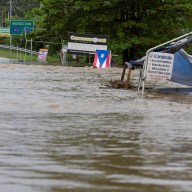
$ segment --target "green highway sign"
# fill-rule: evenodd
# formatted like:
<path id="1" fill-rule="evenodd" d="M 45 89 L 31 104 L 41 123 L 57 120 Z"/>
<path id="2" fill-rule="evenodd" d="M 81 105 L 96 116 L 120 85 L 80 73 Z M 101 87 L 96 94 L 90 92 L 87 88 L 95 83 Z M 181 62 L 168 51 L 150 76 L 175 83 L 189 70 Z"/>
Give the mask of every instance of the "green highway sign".
<path id="1" fill-rule="evenodd" d="M 0 37 L 9 37 L 10 35 L 10 28 L 8 28 L 0 27 Z"/>
<path id="2" fill-rule="evenodd" d="M 10 34 L 13 35 L 21 35 L 23 33 L 28 33 L 32 31 L 33 31 L 34 27 L 34 25 L 33 21 L 29 20 L 11 20 L 10 23 Z"/>

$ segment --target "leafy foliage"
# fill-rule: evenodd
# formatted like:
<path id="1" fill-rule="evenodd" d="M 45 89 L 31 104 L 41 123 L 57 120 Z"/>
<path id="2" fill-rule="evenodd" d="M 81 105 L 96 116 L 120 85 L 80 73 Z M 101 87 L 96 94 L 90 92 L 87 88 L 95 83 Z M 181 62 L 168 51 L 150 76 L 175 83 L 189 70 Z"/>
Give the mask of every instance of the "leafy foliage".
<path id="1" fill-rule="evenodd" d="M 117 54 L 121 54 L 124 49 L 133 47 L 134 57 L 138 57 L 143 56 L 144 53 L 148 48 L 171 39 L 178 36 L 191 31 L 192 27 L 192 7 L 191 0 L 40 0 L 41 6 L 40 8 L 36 8 L 26 14 L 25 18 L 34 19 L 37 29 L 44 29 L 44 31 L 38 30 L 36 32 L 36 36 L 40 35 L 44 37 L 44 40 L 47 36 L 56 37 L 60 37 L 67 41 L 67 36 L 68 32 L 73 32 L 103 35 L 109 35 L 109 49 L 110 49 Z M 17 0 L 30 7 L 36 5 L 37 1 L 21 0 Z M 54 41 L 59 42 L 59 38 Z M 0 3 L 4 1 L 1 0 Z"/>
<path id="2" fill-rule="evenodd" d="M 189 0 L 110 0 L 112 1 L 106 0 L 62 0 L 58 1 L 52 0 L 42 0 L 43 5 L 41 9 L 44 13 L 44 26 L 51 35 L 60 35 L 66 37 L 69 30 L 70 31 L 84 33 L 105 34 L 110 36 L 110 48 L 116 52 L 121 52 L 123 49 L 135 46 L 137 47 L 136 52 L 143 54 L 144 50 L 147 48 L 182 34 L 191 30 L 191 26 L 192 6 Z"/>

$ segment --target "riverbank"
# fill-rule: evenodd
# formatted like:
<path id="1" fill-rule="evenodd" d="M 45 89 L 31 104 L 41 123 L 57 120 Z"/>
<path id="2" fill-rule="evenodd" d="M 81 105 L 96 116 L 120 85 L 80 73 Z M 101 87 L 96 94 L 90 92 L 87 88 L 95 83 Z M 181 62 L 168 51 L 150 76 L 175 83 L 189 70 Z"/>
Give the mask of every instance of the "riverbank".
<path id="1" fill-rule="evenodd" d="M 6 49 L 0 49 L 0 57 L 11 59 L 20 60 L 20 61 L 33 62 L 38 62 L 38 55 L 32 55 L 28 53 L 25 54 L 24 52 L 14 51 L 13 49 L 10 53 L 10 50 Z M 60 59 L 58 54 L 52 55 L 48 54 L 47 58 L 47 62 L 52 63 L 60 63 Z"/>
<path id="2" fill-rule="evenodd" d="M 14 60 L 9 58 L 0 57 L 0 63 L 5 64 L 5 63 L 9 63 Z"/>

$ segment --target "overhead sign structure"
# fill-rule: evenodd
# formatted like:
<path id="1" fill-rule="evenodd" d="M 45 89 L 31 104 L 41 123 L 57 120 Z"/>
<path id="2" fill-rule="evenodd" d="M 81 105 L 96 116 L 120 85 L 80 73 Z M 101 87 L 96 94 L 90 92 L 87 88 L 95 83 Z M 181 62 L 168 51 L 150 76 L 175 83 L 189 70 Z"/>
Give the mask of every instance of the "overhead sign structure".
<path id="1" fill-rule="evenodd" d="M 23 33 L 28 33 L 32 31 L 33 31 L 34 27 L 34 22 L 30 20 L 11 20 L 10 23 L 10 34 L 13 35 L 21 35 Z"/>
<path id="2" fill-rule="evenodd" d="M 150 52 L 148 57 L 147 74 L 147 78 L 154 79 L 167 79 L 167 80 L 171 79 L 172 75 L 173 66 L 174 60 L 174 54 L 167 53 L 155 52 Z"/>
<path id="3" fill-rule="evenodd" d="M 9 37 L 10 35 L 10 28 L 6 28 L 0 27 L 0 37 Z"/>
<path id="4" fill-rule="evenodd" d="M 95 54 L 96 50 L 107 50 L 108 38 L 108 36 L 104 35 L 85 34 L 80 34 L 69 32 L 68 35 L 68 53 L 73 54 Z"/>

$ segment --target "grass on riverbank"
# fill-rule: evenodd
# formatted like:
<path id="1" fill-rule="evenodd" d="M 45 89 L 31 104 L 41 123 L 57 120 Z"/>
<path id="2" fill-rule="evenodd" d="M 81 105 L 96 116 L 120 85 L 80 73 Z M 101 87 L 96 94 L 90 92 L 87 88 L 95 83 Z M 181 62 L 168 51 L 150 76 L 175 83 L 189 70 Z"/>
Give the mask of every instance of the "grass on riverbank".
<path id="1" fill-rule="evenodd" d="M 38 62 L 38 57 L 37 55 L 33 55 L 26 53 L 26 54 L 22 52 L 17 52 L 13 50 L 9 51 L 11 50 L 0 49 L 0 57 L 6 58 L 15 59 L 23 61 L 24 60 L 28 62 L 32 61 L 33 62 Z M 48 54 L 47 58 L 47 62 L 50 63 L 58 63 L 58 64 L 60 63 L 60 59 L 58 54 L 54 55 L 50 55 Z"/>
<path id="2" fill-rule="evenodd" d="M 24 54 L 26 53 L 21 52 L 17 52 L 14 50 L 4 49 L 0 48 L 0 57 L 13 59 L 18 60 L 21 62 L 25 61 L 26 62 L 35 62 L 39 63 L 37 55 L 32 55 L 28 53 Z M 65 65 L 74 66 L 82 67 L 87 66 L 92 66 L 93 60 L 93 58 L 91 58 L 91 59 L 84 55 L 79 55 L 77 59 L 74 59 L 70 53 L 67 57 L 67 63 L 65 63 Z M 50 55 L 48 52 L 47 60 L 46 64 L 57 65 L 61 65 L 60 57 L 58 53 L 52 54 Z M 115 66 L 121 67 L 121 65 L 117 65 L 117 63 Z"/>

